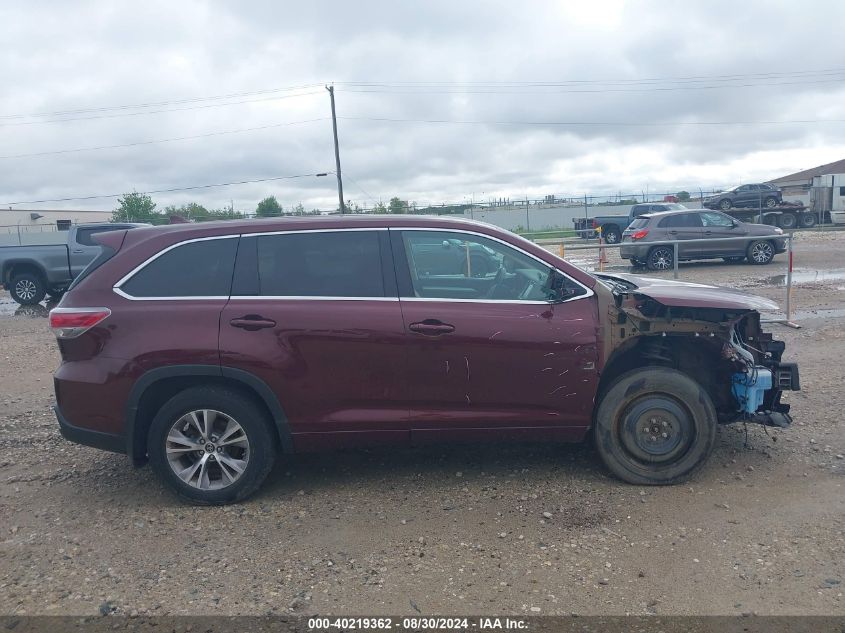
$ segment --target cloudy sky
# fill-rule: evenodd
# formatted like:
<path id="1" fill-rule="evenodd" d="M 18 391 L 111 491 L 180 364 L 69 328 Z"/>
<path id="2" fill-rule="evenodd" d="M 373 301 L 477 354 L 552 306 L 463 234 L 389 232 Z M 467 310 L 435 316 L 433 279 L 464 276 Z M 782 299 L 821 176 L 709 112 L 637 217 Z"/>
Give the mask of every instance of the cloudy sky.
<path id="1" fill-rule="evenodd" d="M 762 180 L 845 157 L 845 49 L 842 45 L 845 3 L 837 0 L 798 3 L 764 1 L 648 2 L 612 0 L 541 2 L 320 2 L 316 1 L 180 2 L 50 2 L 5 0 L 0 6 L 3 39 L 0 62 L 0 205 L 291 176 L 303 177 L 216 188 L 153 194 L 160 206 L 196 201 L 208 206 L 252 210 L 261 197 L 275 194 L 283 206 L 336 207 L 335 178 L 310 176 L 335 169 L 327 83 L 335 83 L 345 197 L 362 206 L 397 195 L 422 204 L 495 198 L 696 190 Z M 112 209 L 114 197 L 20 205 L 27 208 Z"/>

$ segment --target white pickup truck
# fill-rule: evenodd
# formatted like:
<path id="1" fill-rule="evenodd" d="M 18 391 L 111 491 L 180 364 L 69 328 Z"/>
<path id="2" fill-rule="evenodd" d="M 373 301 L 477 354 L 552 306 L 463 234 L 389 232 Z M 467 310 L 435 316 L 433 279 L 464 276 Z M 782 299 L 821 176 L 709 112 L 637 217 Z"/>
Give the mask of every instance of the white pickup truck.
<path id="1" fill-rule="evenodd" d="M 103 223 L 97 224 L 74 225 L 68 230 L 67 244 L 55 244 L 8 246 L 0 246 L 0 281 L 10 292 L 13 299 L 23 305 L 40 303 L 47 294 L 52 299 L 58 299 L 84 268 L 100 254 L 101 246 L 92 240 L 92 236 L 97 233 L 116 230 L 128 229 L 149 225 L 132 223 Z"/>

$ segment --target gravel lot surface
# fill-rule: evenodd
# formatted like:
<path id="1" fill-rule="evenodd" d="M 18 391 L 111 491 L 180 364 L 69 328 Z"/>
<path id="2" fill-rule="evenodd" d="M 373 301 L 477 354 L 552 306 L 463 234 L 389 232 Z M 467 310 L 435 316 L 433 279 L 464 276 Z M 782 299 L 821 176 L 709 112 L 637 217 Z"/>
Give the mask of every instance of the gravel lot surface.
<path id="1" fill-rule="evenodd" d="M 222 508 L 182 506 L 146 469 L 133 469 L 125 457 L 74 445 L 62 440 L 53 415 L 51 374 L 60 360 L 42 310 L 18 310 L 5 293 L 0 308 L 0 395 L 0 614 L 434 614 L 845 614 L 842 583 L 845 578 L 845 433 L 840 420 L 845 404 L 845 277 L 845 233 L 799 234 L 794 265 L 804 275 L 792 294 L 802 330 L 768 326 L 787 343 L 787 358 L 799 361 L 803 391 L 788 395 L 797 423 L 789 430 L 767 430 L 743 426 L 722 427 L 711 463 L 687 486 L 642 489 L 610 479 L 590 446 L 495 445 L 366 450 L 285 458 L 259 494 L 243 504 Z M 682 265 L 681 279 L 745 287 L 781 301 L 785 293 L 779 283 L 786 257 L 766 267 L 712 263 Z M 812 278 L 818 270 L 829 272 L 827 279 Z"/>

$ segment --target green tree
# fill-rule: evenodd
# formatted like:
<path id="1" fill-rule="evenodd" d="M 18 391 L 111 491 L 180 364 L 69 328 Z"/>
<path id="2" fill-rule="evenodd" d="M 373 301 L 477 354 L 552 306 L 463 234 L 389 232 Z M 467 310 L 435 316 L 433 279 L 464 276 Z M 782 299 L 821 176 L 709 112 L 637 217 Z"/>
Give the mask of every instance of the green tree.
<path id="1" fill-rule="evenodd" d="M 150 222 L 161 221 L 162 217 L 161 213 L 156 211 L 156 205 L 152 200 L 150 196 L 143 193 L 134 192 L 125 194 L 118 199 L 118 207 L 112 212 L 112 222 Z"/>
<path id="2" fill-rule="evenodd" d="M 679 191 L 676 195 L 680 202 L 690 201 L 690 193 L 687 191 Z"/>
<path id="3" fill-rule="evenodd" d="M 306 214 L 305 208 L 304 207 L 301 202 L 300 202 L 291 209 L 291 213 L 294 215 L 301 216 Z"/>
<path id="4" fill-rule="evenodd" d="M 283 209 L 274 196 L 266 197 L 258 203 L 256 210 L 256 216 L 261 217 L 277 217 L 282 215 Z"/>
<path id="5" fill-rule="evenodd" d="M 388 213 L 387 207 L 380 201 L 372 208 L 372 213 L 379 214 L 384 214 Z"/>
<path id="6" fill-rule="evenodd" d="M 408 212 L 408 202 L 397 197 L 394 197 L 389 200 L 388 209 L 389 213 L 394 214 L 403 214 Z"/>

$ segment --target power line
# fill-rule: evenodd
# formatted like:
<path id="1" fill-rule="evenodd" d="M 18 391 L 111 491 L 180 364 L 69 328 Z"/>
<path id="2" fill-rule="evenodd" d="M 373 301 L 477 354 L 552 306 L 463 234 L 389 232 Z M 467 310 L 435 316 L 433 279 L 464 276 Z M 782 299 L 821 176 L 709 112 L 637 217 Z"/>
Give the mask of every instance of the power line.
<path id="1" fill-rule="evenodd" d="M 329 120 L 327 116 L 312 119 L 273 124 L 248 128 L 212 132 L 203 134 L 135 142 L 131 143 L 67 149 L 11 155 L 0 156 L 0 159 L 12 159 L 36 157 L 51 155 L 124 148 L 197 139 L 277 128 L 282 127 Z"/>
<path id="2" fill-rule="evenodd" d="M 437 88 L 422 87 L 416 90 L 411 86 L 379 88 L 340 88 L 343 92 L 350 93 L 409 94 L 484 94 L 491 95 L 536 94 L 543 95 L 566 94 L 589 94 L 657 92 L 687 90 L 708 90 L 744 88 L 765 86 L 770 87 L 838 83 L 843 83 L 843 78 L 817 80 L 734 84 L 706 85 L 656 86 L 640 87 L 539 90 L 527 90 L 525 86 L 514 86 L 510 89 L 503 90 L 501 86 L 462 88 L 458 86 L 453 87 Z"/>
<path id="3" fill-rule="evenodd" d="M 679 122 L 596 122 L 574 121 L 524 121 L 514 120 L 510 121 L 480 120 L 432 119 L 421 119 L 378 117 L 363 117 L 339 116 L 338 119 L 380 122 L 413 123 L 451 124 L 526 126 L 596 126 L 647 127 L 698 126 L 723 126 L 801 124 L 845 123 L 845 119 L 821 119 L 766 121 L 701 121 Z"/>
<path id="4" fill-rule="evenodd" d="M 147 195 L 154 194 L 205 189 L 237 185 L 294 179 L 309 177 L 319 177 L 326 176 L 334 172 L 329 171 L 323 172 L 297 175 L 272 177 L 229 182 L 162 189 L 139 192 L 138 193 Z M 101 194 L 53 199 L 32 200 L 28 201 L 8 202 L 0 204 L 0 206 L 12 206 L 24 204 L 35 204 L 51 202 L 56 202 L 77 201 L 120 197 L 127 192 L 113 194 Z"/>
<path id="5" fill-rule="evenodd" d="M 586 80 L 578 79 L 551 81 L 462 81 L 458 82 L 450 81 L 394 81 L 372 82 L 334 82 L 338 85 L 367 86 L 482 86 L 488 85 L 493 86 L 502 85 L 525 86 L 544 85 L 557 86 L 573 84 L 600 84 L 633 83 L 705 81 L 732 81 L 748 79 L 772 79 L 793 77 L 820 76 L 845 73 L 845 68 L 836 68 L 756 73 L 737 74 L 723 75 L 707 75 L 672 77 L 593 79 Z"/>
<path id="6" fill-rule="evenodd" d="M 113 118 L 145 115 L 162 113 L 225 107 L 233 105 L 271 101 L 320 94 L 319 90 L 299 94 L 268 97 L 259 99 L 245 100 L 223 103 L 207 104 L 182 108 L 178 108 L 154 110 L 150 110 L 138 112 L 124 112 L 113 114 L 106 114 L 90 116 L 31 121 L 26 121 L 10 123 L 0 123 L 0 127 L 12 127 L 88 120 Z"/>
<path id="7" fill-rule="evenodd" d="M 347 171 L 345 175 L 347 179 L 352 181 L 355 186 L 370 199 L 373 203 L 378 204 L 378 201 L 365 190 L 355 179 L 351 177 Z"/>
<path id="8" fill-rule="evenodd" d="M 19 118 L 47 117 L 115 110 L 147 108 L 215 100 L 235 98 L 296 90 L 312 89 L 320 86 L 322 84 L 304 84 L 304 85 L 281 88 L 276 88 L 245 92 L 232 93 L 220 95 L 169 100 L 136 104 L 127 104 L 112 106 L 106 106 L 49 112 L 22 114 L 0 115 L 0 120 Z"/>
<path id="9" fill-rule="evenodd" d="M 578 85 L 622 85 L 627 86 L 656 83 L 698 83 L 707 81 L 727 83 L 752 79 L 765 81 L 799 77 L 804 79 L 844 74 L 845 68 L 830 68 L 804 70 L 724 75 L 709 75 L 669 77 L 595 79 L 575 79 L 552 81 L 490 81 L 468 82 L 433 81 L 363 81 L 334 82 L 340 86 L 348 86 L 352 88 L 429 88 L 446 87 L 457 88 L 464 87 L 485 88 L 560 87 Z M 0 115 L 0 120 L 46 117 L 64 117 L 70 115 L 150 108 L 264 95 L 299 90 L 309 90 L 322 86 L 323 82 L 279 87 L 214 95 L 137 103 L 21 114 Z M 82 120 L 76 118 L 62 120 Z M 233 105 L 239 102 L 221 105 Z"/>

